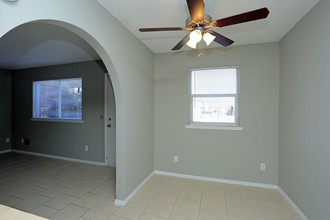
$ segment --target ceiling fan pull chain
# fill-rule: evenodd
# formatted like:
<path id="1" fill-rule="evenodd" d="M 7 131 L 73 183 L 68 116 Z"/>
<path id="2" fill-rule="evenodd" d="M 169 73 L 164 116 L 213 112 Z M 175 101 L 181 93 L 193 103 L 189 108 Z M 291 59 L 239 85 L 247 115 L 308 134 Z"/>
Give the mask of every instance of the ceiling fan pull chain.
<path id="1" fill-rule="evenodd" d="M 201 47 L 200 52 L 198 55 L 198 57 L 204 56 L 203 55 L 203 49 Z"/>

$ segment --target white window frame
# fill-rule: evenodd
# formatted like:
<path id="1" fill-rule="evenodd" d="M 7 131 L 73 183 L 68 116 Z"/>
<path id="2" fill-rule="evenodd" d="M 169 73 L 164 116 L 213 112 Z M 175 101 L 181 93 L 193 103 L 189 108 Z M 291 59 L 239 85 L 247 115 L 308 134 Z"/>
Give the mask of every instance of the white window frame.
<path id="1" fill-rule="evenodd" d="M 240 70 L 239 66 L 223 66 L 225 67 L 203 68 L 192 68 L 187 71 L 189 71 L 188 78 L 188 85 L 189 107 L 189 124 L 185 126 L 187 127 L 185 128 L 204 129 L 228 130 L 243 130 L 243 129 L 240 125 L 239 114 L 240 84 Z M 192 72 L 194 71 L 209 70 L 215 70 L 217 69 L 236 69 L 236 94 L 192 94 Z M 235 99 L 235 122 L 233 123 L 219 122 L 194 122 L 193 119 L 193 98 L 196 97 L 234 97 Z"/>
<path id="2" fill-rule="evenodd" d="M 53 79 L 41 80 L 37 80 L 32 82 L 32 98 L 33 96 L 32 105 L 32 116 L 31 121 L 36 121 L 55 122 L 59 122 L 78 123 L 83 123 L 83 114 L 81 118 L 82 119 L 68 118 L 61 118 L 61 92 L 61 82 L 66 80 L 79 79 L 81 80 L 81 89 L 82 87 L 83 81 L 82 77 L 77 77 L 73 78 L 69 78 Z M 59 106 L 57 110 L 58 112 L 58 118 L 46 118 L 34 117 L 34 114 L 35 110 L 38 111 L 40 111 L 40 96 L 35 94 L 34 91 L 34 83 L 37 82 L 41 82 L 44 81 L 59 81 L 57 96 L 58 94 L 58 106 Z M 83 109 L 81 109 L 82 114 L 83 113 Z M 37 112 L 37 115 L 40 115 L 40 113 L 38 114 Z M 36 106 L 36 108 L 33 107 Z"/>

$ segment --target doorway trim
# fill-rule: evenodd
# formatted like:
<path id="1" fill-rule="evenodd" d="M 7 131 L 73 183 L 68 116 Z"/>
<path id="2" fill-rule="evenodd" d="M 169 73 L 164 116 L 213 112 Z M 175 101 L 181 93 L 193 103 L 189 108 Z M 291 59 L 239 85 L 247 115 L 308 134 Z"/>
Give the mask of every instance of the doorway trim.
<path id="1" fill-rule="evenodd" d="M 116 168 L 117 165 L 116 154 L 117 149 L 116 142 L 116 98 L 114 94 L 112 83 L 110 76 L 110 75 L 107 71 L 104 75 L 104 112 L 103 116 L 104 126 L 104 146 L 105 152 L 104 150 L 105 156 L 104 154 L 105 162 L 106 166 L 110 166 L 111 167 Z M 108 127 L 108 123 L 110 123 L 112 127 L 108 128 Z M 108 117 L 111 117 L 111 120 L 109 121 Z"/>
<path id="2" fill-rule="evenodd" d="M 107 89 L 107 82 L 108 74 L 107 71 L 104 75 L 104 111 L 103 115 L 104 125 L 104 143 L 105 153 L 104 158 L 105 158 L 104 162 L 107 167 L 109 165 L 107 155 L 108 155 L 107 142 L 107 132 L 106 128 L 107 126 L 107 122 L 106 117 L 108 109 L 107 106 L 107 96 L 108 98 Z"/>

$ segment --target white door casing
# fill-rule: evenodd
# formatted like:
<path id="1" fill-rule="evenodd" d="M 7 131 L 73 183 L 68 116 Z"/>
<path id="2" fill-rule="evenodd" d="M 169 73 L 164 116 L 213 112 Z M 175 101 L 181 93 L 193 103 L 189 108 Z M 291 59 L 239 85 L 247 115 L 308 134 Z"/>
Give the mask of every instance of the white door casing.
<path id="1" fill-rule="evenodd" d="M 105 142 L 105 162 L 108 166 L 115 167 L 116 167 L 116 124 L 115 99 L 112 85 L 111 80 L 108 73 L 106 73 L 105 76 L 105 84 L 104 101 L 105 99 L 104 106 L 104 120 Z"/>

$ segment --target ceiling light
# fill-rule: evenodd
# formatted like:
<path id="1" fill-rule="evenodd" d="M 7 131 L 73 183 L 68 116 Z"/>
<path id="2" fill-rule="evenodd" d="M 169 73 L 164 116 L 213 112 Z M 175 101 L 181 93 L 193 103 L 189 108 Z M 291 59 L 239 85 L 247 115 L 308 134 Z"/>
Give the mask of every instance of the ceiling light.
<path id="1" fill-rule="evenodd" d="M 191 40 L 191 39 L 185 44 L 188 46 L 194 49 L 196 49 L 197 43 L 199 43 Z"/>
<path id="2" fill-rule="evenodd" d="M 213 42 L 216 37 L 211 34 L 207 32 L 203 34 L 203 39 L 207 45 L 208 46 Z"/>
<path id="3" fill-rule="evenodd" d="M 202 38 L 202 34 L 200 30 L 195 30 L 191 32 L 190 36 L 190 40 L 192 40 L 196 42 L 196 43 L 200 42 Z"/>
<path id="4" fill-rule="evenodd" d="M 189 36 L 190 38 L 190 40 L 185 44 L 192 48 L 195 49 L 198 42 L 200 42 L 202 38 L 202 34 L 200 30 L 195 30 L 191 32 Z"/>

